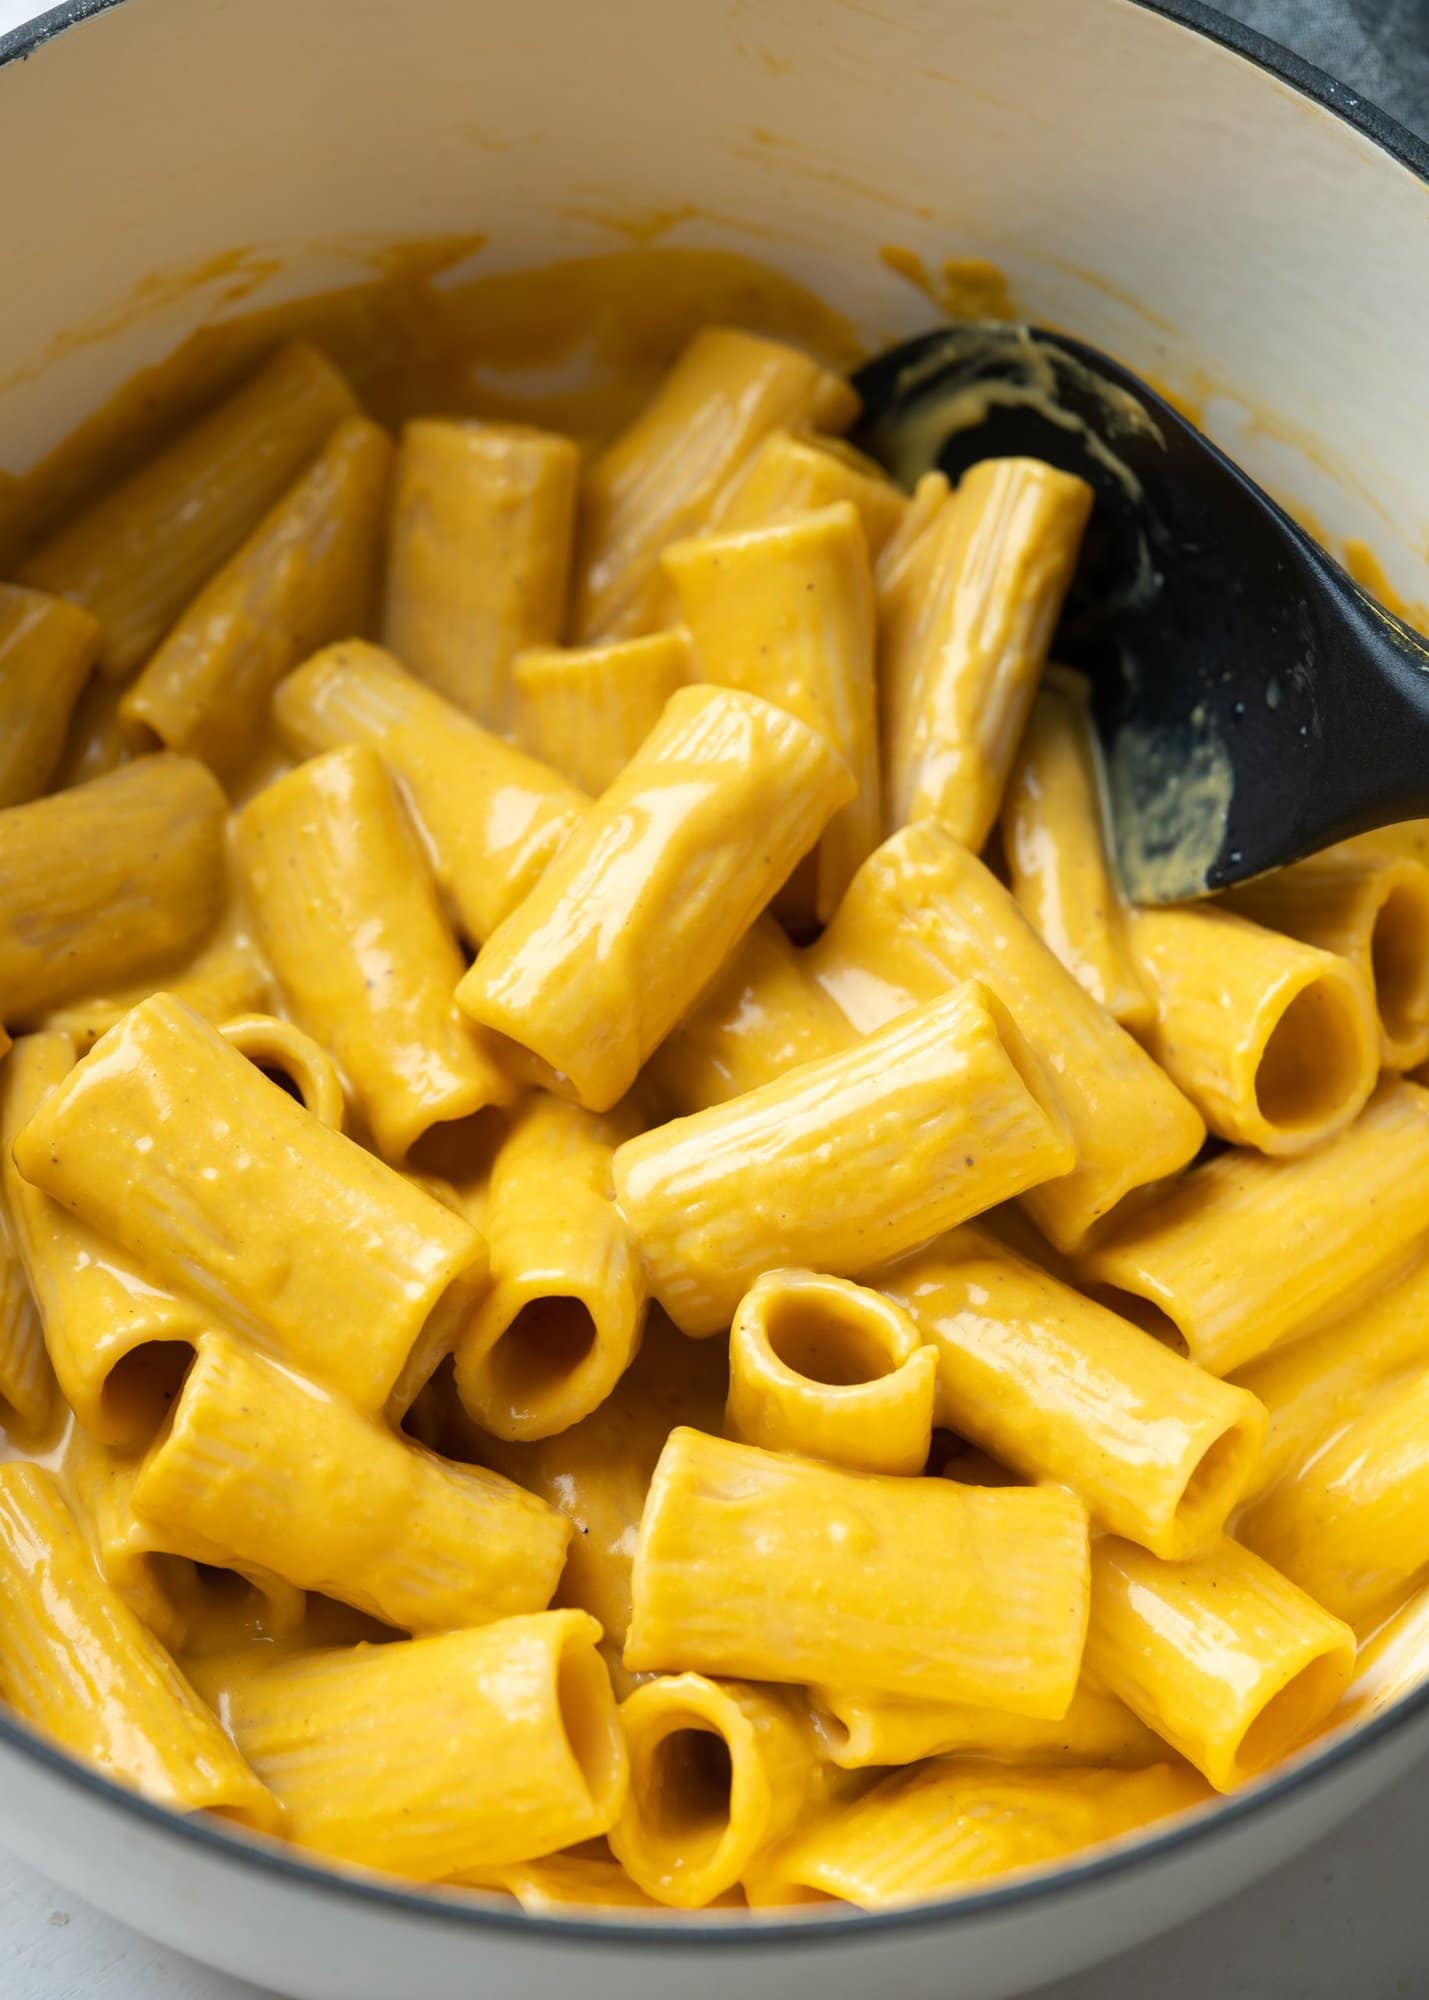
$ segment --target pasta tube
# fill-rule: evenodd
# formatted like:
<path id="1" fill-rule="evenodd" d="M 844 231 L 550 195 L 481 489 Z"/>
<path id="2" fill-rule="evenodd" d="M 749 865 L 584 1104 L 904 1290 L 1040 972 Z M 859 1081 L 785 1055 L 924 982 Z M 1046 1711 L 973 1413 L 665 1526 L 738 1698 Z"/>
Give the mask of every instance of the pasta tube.
<path id="1" fill-rule="evenodd" d="M 1079 1494 L 1099 1523 L 1168 1557 L 1190 1555 L 1215 1538 L 1251 1483 L 1266 1425 L 1265 1412 L 1251 1394 L 1204 1373 L 1145 1333 L 1007 1249 L 984 1230 L 969 1226 L 875 1276 L 874 1282 L 905 1310 L 938 1355 L 935 1422 L 970 1439 L 1031 1480 L 1061 1480 Z"/>
<path id="2" fill-rule="evenodd" d="M 1260 1492 L 1312 1457 L 1331 1434 L 1356 1418 L 1388 1378 L 1429 1362 L 1429 1263 L 1423 1263 L 1316 1332 L 1282 1344 L 1250 1364 L 1237 1378 L 1269 1411 L 1269 1427 L 1253 1490 Z"/>
<path id="3" fill-rule="evenodd" d="M 848 384 L 811 358 L 790 347 L 728 328 L 707 327 L 694 336 L 644 409 L 590 466 L 583 485 L 576 573 L 576 628 L 581 641 L 635 635 L 664 623 L 659 555 L 667 543 L 717 523 L 756 447 L 773 431 L 817 426 L 842 430 L 857 413 L 858 399 Z"/>
<path id="4" fill-rule="evenodd" d="M 238 1687 L 229 1699 L 231 1725 L 239 1745 L 287 1808 L 289 1836 L 309 1850 L 414 1880 L 437 1881 L 554 1852 L 607 1830 L 623 1805 L 629 1770 L 618 1714 L 595 1644 L 600 1628 L 581 1611 L 557 1611 L 507 1619 L 481 1628 L 314 1655 L 275 1667 Z"/>
<path id="5" fill-rule="evenodd" d="M 1086 1668 L 1205 1776 L 1218 1791 L 1229 1791 L 1283 1759 L 1332 1711 L 1354 1672 L 1355 1641 L 1352 1631 L 1252 1552 L 1227 1539 L 1190 1562 L 1167 1563 L 1126 1541 L 1107 1536 L 1092 1545 L 1092 1610 L 1086 1641 Z"/>
<path id="6" fill-rule="evenodd" d="M 310 1036 L 289 1023 L 266 1014 L 251 1012 L 232 1017 L 219 1024 L 223 1038 L 308 1110 L 321 1123 L 340 1132 L 345 1124 L 345 1101 L 341 1080 L 329 1054 Z"/>
<path id="7" fill-rule="evenodd" d="M 915 588 L 925 592 L 929 581 L 923 557 L 928 547 L 927 532 L 942 513 L 953 492 L 946 474 L 937 469 L 921 476 L 914 487 L 901 520 L 875 559 L 875 580 L 881 628 L 891 619 L 904 615 L 905 594 Z"/>
<path id="8" fill-rule="evenodd" d="M 1367 1102 L 1379 1072 L 1379 1037 L 1370 996 L 1362 979 L 1344 958 L 1297 942 L 1219 909 L 1197 906 L 1134 911 L 1129 925 L 1133 948 L 1155 998 L 1155 1015 L 1144 1036 L 1150 1052 L 1201 1112 L 1210 1130 L 1229 1141 L 1279 1155 L 1303 1153 L 1351 1123 Z"/>
<path id="9" fill-rule="evenodd" d="M 1157 1763 L 1166 1747 L 1122 1702 L 1080 1681 L 1065 1715 L 1055 1721 L 955 1703 L 918 1701 L 818 1685 L 810 1690 L 813 1720 L 822 1754 L 841 1769 L 903 1765 L 950 1753 L 1011 1764 L 1137 1767 Z"/>
<path id="10" fill-rule="evenodd" d="M 929 1456 L 938 1359 L 907 1314 L 885 1297 L 843 1280 L 804 1271 L 773 1270 L 758 1279 L 735 1313 L 730 1346 L 730 1390 L 726 1410 L 726 1436 L 771 1450 L 787 1450 L 864 1472 L 908 1475 L 922 1473 Z"/>
<path id="11" fill-rule="evenodd" d="M 1382 1061 L 1392 1069 L 1412 1068 L 1429 1056 L 1429 868 L 1421 861 L 1376 851 L 1349 841 L 1226 894 L 1221 900 L 1233 911 L 1324 950 L 1340 953 L 1357 969 L 1371 990 L 1379 1023 Z"/>
<path id="12" fill-rule="evenodd" d="M 301 758 L 350 743 L 371 744 L 397 775 L 428 846 L 434 873 L 465 935 L 478 944 L 524 899 L 587 810 L 587 799 L 554 772 L 474 724 L 401 669 L 391 655 L 359 641 L 326 648 L 282 682 L 273 700 L 273 716 L 287 745 Z"/>
<path id="13" fill-rule="evenodd" d="M 48 541 L 23 568 L 19 581 L 76 603 L 95 616 L 103 631 L 100 666 L 105 675 L 123 680 L 150 654 L 180 611 L 240 544 L 341 420 L 356 413 L 348 385 L 322 355 L 300 343 L 282 348 L 254 379 Z"/>
<path id="14" fill-rule="evenodd" d="M 37 1434 L 44 1429 L 53 1408 L 54 1375 L 46 1350 L 42 1327 L 17 1239 L 17 1230 L 9 1211 L 9 1199 L 0 1176 L 0 1419 L 21 1431 Z"/>
<path id="15" fill-rule="evenodd" d="M 674 630 L 582 649 L 537 648 L 519 654 L 512 666 L 516 738 L 522 747 L 593 797 L 603 792 L 626 766 L 659 720 L 670 695 L 693 678 L 693 663 L 687 634 Z"/>
<path id="16" fill-rule="evenodd" d="M 21 1038 L 0 1070 L 0 1186 L 60 1389 L 82 1428 L 99 1443 L 123 1448 L 145 1444 L 158 1428 L 186 1368 L 203 1320 L 196 1304 L 162 1290 L 58 1201 L 23 1179 L 12 1158 L 15 1142 L 48 1095 L 68 1076 L 74 1064 L 74 1046 L 66 1035 L 48 1033 Z"/>
<path id="17" fill-rule="evenodd" d="M 1364 1631 L 1397 1603 L 1429 1567 L 1429 1366 L 1401 1378 L 1391 1378 L 1307 1461 L 1289 1471 L 1239 1522 L 1237 1535 L 1329 1610 Z"/>
<path id="18" fill-rule="evenodd" d="M 392 460 L 392 444 L 382 428 L 358 416 L 338 424 L 319 455 L 193 600 L 124 695 L 119 715 L 137 748 L 158 745 L 199 758 L 226 783 L 248 768 L 262 731 L 272 691 L 289 668 L 321 646 L 367 629 L 380 527 Z"/>
<path id="19" fill-rule="evenodd" d="M 313 759 L 259 793 L 238 817 L 236 851 L 263 947 L 296 1018 L 334 1055 L 348 1079 L 383 1156 L 398 1162 L 434 1124 L 462 1119 L 491 1104 L 512 1102 L 515 1092 L 489 1040 L 459 1014 L 451 998 L 464 967 L 393 782 L 374 748 L 354 744 Z"/>
<path id="20" fill-rule="evenodd" d="M 657 1314 L 638 1356 L 607 1399 L 585 1419 L 553 1439 L 514 1445 L 481 1439 L 484 1460 L 555 1506 L 573 1522 L 575 1530 L 557 1593 L 557 1602 L 589 1611 L 603 1628 L 617 1671 L 630 1620 L 632 1567 L 639 1525 L 651 1478 L 671 1427 L 682 1422 L 717 1432 L 728 1379 L 724 1354 L 716 1342 L 694 1348 Z"/>
<path id="21" fill-rule="evenodd" d="M 829 821 L 815 851 L 811 918 L 827 922 L 852 875 L 880 838 L 880 805 L 874 669 L 874 606 L 866 540 L 851 501 L 740 534 L 707 536 L 674 544 L 662 558 L 692 642 L 700 679 L 767 699 L 827 737 L 853 776 L 857 792 Z"/>
<path id="22" fill-rule="evenodd" d="M 12 1147 L 19 1173 L 142 1264 L 160 1284 L 182 1285 L 204 1308 L 368 1409 L 380 1408 L 440 1307 L 455 1305 L 485 1259 L 482 1238 L 464 1220 L 318 1120 L 269 1082 L 193 1012 L 162 994 L 134 1009 L 43 1101 Z M 295 1234 L 288 1221 L 293 1184 L 304 1190 L 304 1226 Z"/>
<path id="23" fill-rule="evenodd" d="M 87 613 L 64 600 L 0 582 L 0 809 L 26 802 L 43 793 L 60 759 L 72 712 L 96 658 L 100 642 L 100 629 Z"/>
<path id="24" fill-rule="evenodd" d="M 1083 677 L 1049 665 L 1032 705 L 1004 797 L 1001 827 L 1011 889 L 1028 921 L 1071 974 L 1122 1025 L 1137 1032 L 1150 1025 L 1154 1013 L 1151 995 L 1127 943 L 1125 904 L 1108 849 L 1099 750 L 1089 713 L 1089 686 Z"/>
<path id="25" fill-rule="evenodd" d="M 799 514 L 849 501 L 857 511 L 870 559 L 876 559 L 905 520 L 910 502 L 879 465 L 842 439 L 780 430 L 770 434 L 751 458 L 720 518 L 724 534 L 767 527 Z"/>
<path id="26" fill-rule="evenodd" d="M 676 1113 L 692 1113 L 719 1104 L 774 1080 L 799 1064 L 824 1057 L 850 1046 L 858 1037 L 843 1014 L 806 969 L 803 958 L 788 941 L 778 923 L 766 916 L 758 920 L 701 996 L 652 1057 L 645 1073 L 661 1100 Z"/>
<path id="27" fill-rule="evenodd" d="M 88 994 L 44 1012 L 37 1025 L 45 1031 L 70 1036 L 79 1053 L 86 1053 L 96 1040 L 141 1001 L 159 990 L 170 992 L 216 1026 L 243 1015 L 265 1013 L 274 998 L 271 973 L 257 949 L 244 913 L 232 896 L 217 925 L 197 951 L 182 960 L 159 967 L 130 982 Z"/>
<path id="28" fill-rule="evenodd" d="M 908 592 L 903 615 L 886 622 L 880 667 L 884 703 L 885 807 L 889 831 L 931 814 L 973 851 L 981 847 L 997 818 L 1007 780 L 1076 560 L 1093 497 L 1087 484 L 1036 459 L 983 460 L 968 470 L 929 532 L 926 591 Z"/>
<path id="29" fill-rule="evenodd" d="M 1199 1114 L 1152 1060 L 1063 967 L 989 871 L 934 822 L 924 821 L 893 836 L 862 866 L 829 930 L 809 954 L 808 967 L 856 1028 L 867 1034 L 962 979 L 978 979 L 997 997 L 1050 1067 L 1076 1149 L 1075 1170 L 1027 1194 L 1024 1209 L 1059 1251 L 1073 1252 L 1127 1194 L 1186 1167 L 1205 1138 Z"/>
<path id="30" fill-rule="evenodd" d="M 620 1713 L 630 1758 L 630 1782 L 625 1804 L 609 1835 L 611 1848 L 637 1886 L 662 1904 L 681 1909 L 701 1908 L 735 1886 L 766 1849 L 790 1831 L 813 1783 L 816 1760 L 810 1736 L 790 1696 L 737 1681 L 716 1682 L 694 1672 L 646 1681 L 623 1702 Z"/>
<path id="31" fill-rule="evenodd" d="M 424 420 L 405 425 L 398 454 L 386 572 L 383 641 L 409 671 L 489 729 L 505 732 L 512 722 L 511 664 L 519 651 L 558 640 L 568 594 L 580 452 L 571 439 L 522 425 Z"/>
<path id="32" fill-rule="evenodd" d="M 282 1812 L 154 1637 L 100 1574 L 52 1474 L 32 1464 L 0 1465 L 0 1686 L 16 1712 L 51 1741 L 121 1784 L 179 1812 L 212 1811 L 262 1830 L 276 1831 Z"/>
<path id="33" fill-rule="evenodd" d="M 104 1577 L 166 1647 L 202 1653 L 221 1649 L 245 1633 L 262 1633 L 265 1639 L 295 1631 L 304 1614 L 304 1593 L 269 1569 L 229 1559 L 179 1522 L 175 1534 L 139 1517 L 133 1500 L 138 1461 L 117 1457 L 76 1427 L 64 1453 L 63 1483 Z"/>
<path id="34" fill-rule="evenodd" d="M 516 1899 L 527 1913 L 548 1914 L 577 1909 L 614 1909 L 660 1914 L 663 1907 L 639 1888 L 607 1851 L 602 1855 L 598 1850 L 604 1843 L 584 1843 L 577 1851 L 558 1854 L 491 1872 L 488 1880 L 473 1882 L 476 1887 L 495 1886 Z"/>
<path id="35" fill-rule="evenodd" d="M 217 918 L 223 893 L 223 793 L 205 768 L 192 760 L 160 755 L 66 792 L 0 811 L 0 1004 L 11 1027 L 106 980 L 123 979 L 194 944 Z"/>
<path id="36" fill-rule="evenodd" d="M 1055 1719 L 1066 1712 L 1078 1678 L 1087 1606 L 1087 1518 L 1080 1501 L 1056 1487 L 993 1490 L 849 1472 L 676 1428 L 661 1453 L 642 1518 L 633 1574 L 633 1609 L 624 1662 L 633 1672 L 682 1666 L 709 1674 L 798 1683 L 828 1678 L 883 1694 L 966 1702 Z"/>
<path id="37" fill-rule="evenodd" d="M 848 770 L 823 737 L 770 704 L 736 691 L 702 687 L 679 690 L 641 750 L 596 805 L 525 901 L 492 936 L 456 992 L 469 1016 L 534 1053 L 588 1109 L 607 1110 L 628 1091 L 643 1063 L 718 970 L 772 894 L 852 792 Z"/>
<path id="38" fill-rule="evenodd" d="M 978 986 L 955 989 L 842 1053 L 806 1064 L 774 1083 L 626 1142 L 614 1156 L 616 1195 L 636 1234 L 651 1290 L 682 1330 L 698 1337 L 728 1326 L 741 1297 L 770 1265 L 787 1264 L 852 1277 L 931 1239 L 954 1224 L 1072 1166 L 1074 1152 L 1056 1096 L 1009 1014 Z"/>
<path id="39" fill-rule="evenodd" d="M 561 1514 L 497 1474 L 448 1463 L 398 1438 L 373 1418 L 223 1335 L 205 1334 L 169 1425 L 140 1466 L 132 1497 L 140 1518 L 178 1540 L 207 1543 L 229 1564 L 255 1564 L 411 1632 L 452 1629 L 546 1608 L 558 1582 L 571 1529 Z"/>
<path id="40" fill-rule="evenodd" d="M 1384 1084 L 1355 1123 L 1312 1153 L 1283 1161 L 1232 1151 L 1199 1167 L 1125 1222 L 1082 1261 L 1083 1276 L 1106 1293 L 1115 1308 L 1183 1346 L 1193 1361 L 1217 1374 L 1230 1374 L 1292 1334 L 1305 1331 L 1354 1304 L 1410 1253 L 1427 1227 L 1421 1188 L 1429 1165 L 1429 1095 L 1407 1082 Z"/>
<path id="41" fill-rule="evenodd" d="M 630 1229 L 614 1203 L 612 1160 L 616 1144 L 640 1128 L 634 1116 L 618 1113 L 603 1117 L 537 1092 L 521 1107 L 495 1156 L 486 1190 L 482 1222 L 490 1253 L 491 1285 L 463 1329 L 456 1353 L 456 1386 L 467 1411 L 482 1428 L 501 1439 L 535 1439 L 566 1430 L 605 1401 L 638 1349 L 646 1312 L 646 1287 Z"/>
<path id="42" fill-rule="evenodd" d="M 888 1778 L 859 1800 L 818 1821 L 780 1856 L 780 1869 L 791 1881 L 868 1909 L 898 1907 L 973 1886 L 1018 1870 L 1042 1866 L 1207 1802 L 1205 1789 L 1190 1771 L 1164 1762 L 1142 1770 L 1010 1768 L 939 1758 Z"/>

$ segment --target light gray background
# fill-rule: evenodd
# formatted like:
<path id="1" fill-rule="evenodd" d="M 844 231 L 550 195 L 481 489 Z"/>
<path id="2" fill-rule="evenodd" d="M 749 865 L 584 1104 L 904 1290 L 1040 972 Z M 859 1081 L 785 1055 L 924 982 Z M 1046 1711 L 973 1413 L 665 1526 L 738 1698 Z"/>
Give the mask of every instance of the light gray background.
<path id="1" fill-rule="evenodd" d="M 1396 1788 L 1293 1864 L 1197 1921 L 1094 1971 L 1039 1989 L 1036 2000 L 1304 2000 L 1413 2000 L 1429 1995 L 1429 1901 L 1424 1860 L 1429 1843 L 1429 1767 L 1429 1760 L 1407 1772 Z M 0 2000 L 271 2000 L 271 1996 L 159 1948 L 71 1898 L 21 1864 L 0 1856 Z M 1297 50 L 1418 130 L 1429 131 L 1429 0 L 1226 0 L 1222 9 Z M 29 0 L 0 0 L 0 32 L 38 12 Z M 949 2000 L 956 2000 L 956 1976 L 949 1975 Z"/>

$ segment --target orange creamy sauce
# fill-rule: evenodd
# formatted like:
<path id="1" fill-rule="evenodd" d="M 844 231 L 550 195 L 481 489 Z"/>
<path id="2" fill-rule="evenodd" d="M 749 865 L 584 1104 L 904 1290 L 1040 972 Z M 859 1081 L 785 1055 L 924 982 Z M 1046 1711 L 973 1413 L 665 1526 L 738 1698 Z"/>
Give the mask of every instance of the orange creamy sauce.
<path id="1" fill-rule="evenodd" d="M 10 569 L 78 503 L 129 472 L 241 381 L 284 335 L 310 339 L 339 365 L 370 415 L 392 428 L 418 413 L 524 421 L 567 432 L 588 448 L 604 442 L 631 418 L 680 348 L 700 325 L 719 320 L 804 346 L 841 369 L 855 365 L 863 351 L 849 322 L 797 282 L 739 253 L 658 246 L 623 249 L 525 270 L 449 279 L 481 249 L 481 237 L 449 237 L 395 247 L 371 281 L 243 314 L 197 329 L 174 353 L 129 382 L 24 478 L 0 476 L 0 572 Z"/>

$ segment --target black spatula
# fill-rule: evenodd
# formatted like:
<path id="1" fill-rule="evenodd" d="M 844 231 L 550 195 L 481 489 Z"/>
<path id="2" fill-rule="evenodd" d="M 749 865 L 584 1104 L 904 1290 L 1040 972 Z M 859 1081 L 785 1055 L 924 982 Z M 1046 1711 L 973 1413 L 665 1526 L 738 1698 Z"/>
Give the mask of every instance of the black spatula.
<path id="1" fill-rule="evenodd" d="M 854 440 L 906 485 L 937 464 L 955 479 L 969 464 L 992 456 L 1033 455 L 1086 478 L 1097 496 L 1085 546 L 1053 651 L 1090 675 L 1109 775 L 1118 859 L 1128 894 L 1141 903 L 1178 901 L 1241 881 L 1363 829 L 1429 813 L 1429 644 L 1379 605 L 1227 457 L 1134 374 L 1086 343 L 1032 327 L 979 321 L 954 325 L 886 352 L 854 377 L 865 410 Z"/>

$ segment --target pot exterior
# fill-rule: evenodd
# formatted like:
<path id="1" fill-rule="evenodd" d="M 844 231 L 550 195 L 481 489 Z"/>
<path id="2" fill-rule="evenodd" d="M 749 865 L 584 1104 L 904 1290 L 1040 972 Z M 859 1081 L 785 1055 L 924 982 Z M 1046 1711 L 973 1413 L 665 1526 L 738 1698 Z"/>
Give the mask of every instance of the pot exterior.
<path id="1" fill-rule="evenodd" d="M 849 314 L 870 345 L 927 327 L 934 309 L 879 257 L 886 246 L 996 261 L 1028 315 L 1067 326 L 1203 402 L 1208 428 L 1260 478 L 1311 510 L 1330 533 L 1364 535 L 1411 591 L 1429 538 L 1421 427 L 1404 418 L 1421 386 L 1429 299 L 1429 192 L 1404 162 L 1240 56 L 1129 0 L 878 0 L 795 0 L 672 8 L 666 0 L 429 1 L 415 9 L 369 0 L 257 0 L 198 8 L 189 0 L 123 0 L 0 69 L 0 173 L 25 196 L 7 209 L 5 314 L 0 315 L 0 469 L 22 472 L 122 381 L 172 349 L 201 320 L 368 275 L 372 241 L 486 230 L 483 270 L 618 247 L 633 218 L 689 207 L 669 242 L 737 248 L 787 269 Z M 305 2000 L 380 2000 L 417 1988 L 434 2000 L 483 1992 L 565 2000 L 575 1979 L 598 2000 L 724 1999 L 739 1980 L 821 2000 L 888 1987 L 909 1999 L 994 2000 L 1142 1941 L 1293 1856 L 1429 1748 L 1429 1712 L 1420 1711 L 1187 1839 L 1163 1838 L 1124 1867 L 1074 1867 L 1059 1888 L 880 1922 L 631 1934 L 452 1916 L 184 1829 L 0 1731 L 0 1840 L 107 1912 L 192 1955 Z"/>

